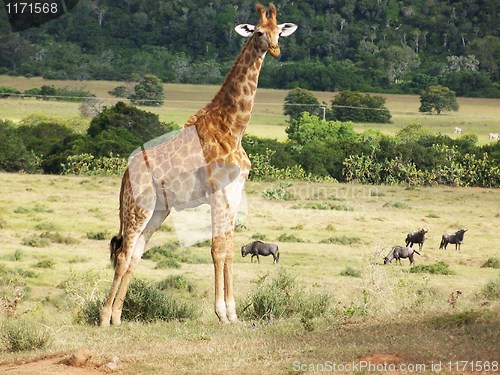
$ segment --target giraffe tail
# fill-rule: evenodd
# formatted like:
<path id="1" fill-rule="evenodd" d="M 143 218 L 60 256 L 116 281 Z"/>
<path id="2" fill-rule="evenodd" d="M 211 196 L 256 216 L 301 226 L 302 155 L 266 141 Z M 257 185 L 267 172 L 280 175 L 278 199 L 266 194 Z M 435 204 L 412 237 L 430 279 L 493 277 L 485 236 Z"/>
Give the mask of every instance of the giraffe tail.
<path id="1" fill-rule="evenodd" d="M 121 251 L 122 243 L 123 240 L 121 236 L 122 235 L 118 235 L 113 237 L 110 242 L 110 259 L 114 267 L 115 268 L 116 268 L 117 260 L 117 256 L 120 251 Z"/>

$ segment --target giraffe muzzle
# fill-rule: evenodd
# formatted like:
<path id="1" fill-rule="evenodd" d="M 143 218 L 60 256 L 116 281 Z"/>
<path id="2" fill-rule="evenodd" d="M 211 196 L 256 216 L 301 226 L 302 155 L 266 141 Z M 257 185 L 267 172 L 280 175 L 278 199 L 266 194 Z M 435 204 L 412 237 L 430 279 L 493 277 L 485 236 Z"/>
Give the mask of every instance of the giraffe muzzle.
<path id="1" fill-rule="evenodd" d="M 280 47 L 278 46 L 270 46 L 268 51 L 271 55 L 272 56 L 276 58 L 280 56 L 281 52 L 280 51 Z"/>

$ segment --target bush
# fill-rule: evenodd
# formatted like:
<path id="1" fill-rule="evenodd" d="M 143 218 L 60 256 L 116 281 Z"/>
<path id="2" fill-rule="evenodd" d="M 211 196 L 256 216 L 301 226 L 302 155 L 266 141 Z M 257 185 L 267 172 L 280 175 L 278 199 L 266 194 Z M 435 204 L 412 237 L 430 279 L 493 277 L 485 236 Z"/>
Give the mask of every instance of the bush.
<path id="1" fill-rule="evenodd" d="M 107 93 L 109 93 L 109 94 L 119 98 L 127 98 L 131 95 L 131 91 L 125 86 L 121 85 L 116 87 Z"/>
<path id="2" fill-rule="evenodd" d="M 46 238 L 41 238 L 41 237 L 37 235 L 34 235 L 27 237 L 22 240 L 22 244 L 26 246 L 35 247 L 39 248 L 42 247 L 46 247 L 50 245 L 51 243 L 50 239 Z"/>
<path id="3" fill-rule="evenodd" d="M 39 88 L 28 89 L 24 91 L 24 94 L 31 96 L 35 96 L 39 99 L 48 100 L 64 101 L 77 102 L 83 101 L 87 98 L 91 97 L 95 97 L 95 95 L 88 91 L 80 89 L 73 89 L 68 87 L 62 88 L 57 88 L 53 86 L 44 85 Z"/>
<path id="4" fill-rule="evenodd" d="M 192 319 L 196 317 L 195 305 L 169 298 L 157 287 L 148 282 L 141 280 L 133 280 L 129 286 L 123 307 L 122 318 L 125 320 L 150 322 L 160 320 L 168 321 L 173 320 L 183 321 L 188 319 Z"/>
<path id="5" fill-rule="evenodd" d="M 165 268 L 180 268 L 180 263 L 197 264 L 207 264 L 212 262 L 208 257 L 198 256 L 185 249 L 181 252 L 177 252 L 176 250 L 179 246 L 178 242 L 171 242 L 161 246 L 155 246 L 144 253 L 143 259 L 149 259 L 157 262 L 156 268 L 162 269 Z"/>
<path id="6" fill-rule="evenodd" d="M 87 232 L 86 235 L 88 239 L 93 240 L 103 240 L 107 239 L 110 235 L 108 231 L 101 231 L 95 232 L 91 231 L 93 232 Z"/>
<path id="7" fill-rule="evenodd" d="M 361 277 L 361 272 L 358 270 L 348 266 L 343 270 L 340 273 L 341 276 L 345 276 L 354 277 L 358 278 Z"/>
<path id="8" fill-rule="evenodd" d="M 307 112 L 313 115 L 318 115 L 320 110 L 321 106 L 319 102 L 315 96 L 308 90 L 300 88 L 295 88 L 290 90 L 284 100 L 284 109 L 283 114 L 289 117 L 289 123 L 291 124 L 293 120 L 297 120 L 303 112 Z M 286 130 L 289 135 L 293 133 L 293 127 L 290 127 Z"/>
<path id="9" fill-rule="evenodd" d="M 163 86 L 161 80 L 157 77 L 151 74 L 146 74 L 134 87 L 134 93 L 131 95 L 129 97 L 134 104 L 146 106 L 158 106 L 164 103 L 164 99 Z"/>
<path id="10" fill-rule="evenodd" d="M 500 300 L 500 276 L 495 279 L 490 281 L 483 287 L 482 292 L 485 297 L 486 298 L 490 300 Z"/>
<path id="11" fill-rule="evenodd" d="M 76 244 L 80 242 L 79 240 L 70 236 L 64 236 L 57 232 L 50 232 L 46 231 L 48 232 L 44 232 L 39 236 L 42 238 L 46 238 L 53 242 L 54 243 L 65 244 L 69 245 L 72 244 Z"/>
<path id="12" fill-rule="evenodd" d="M 0 120 L 0 139 L 2 140 L 0 143 L 0 171 L 12 172 L 23 171 L 31 173 L 39 172 L 41 160 L 32 152 L 27 149 L 22 138 L 12 122 L 5 120 Z"/>
<path id="13" fill-rule="evenodd" d="M 11 87 L 1 86 L 0 87 L 0 99 L 5 98 L 7 98 L 13 95 L 19 95 L 21 92 L 16 89 Z"/>
<path id="14" fill-rule="evenodd" d="M 61 173 L 65 175 L 72 174 L 76 175 L 99 176 L 122 176 L 128 166 L 127 159 L 119 157 L 114 157 L 111 152 L 108 157 L 95 157 L 94 155 L 83 153 L 85 154 L 74 155 L 68 156 L 65 163 L 61 165 Z"/>
<path id="15" fill-rule="evenodd" d="M 438 115 L 444 110 L 449 110 L 458 111 L 459 106 L 457 102 L 455 92 L 444 86 L 437 85 L 435 86 L 430 86 L 421 94 L 420 99 L 421 105 L 419 109 L 420 112 L 431 112 L 435 111 Z"/>
<path id="16" fill-rule="evenodd" d="M 292 193 L 287 189 L 293 186 L 292 184 L 288 183 L 280 182 L 280 186 L 275 188 L 270 189 L 266 189 L 262 194 L 265 198 L 272 200 L 283 200 L 287 201 L 296 199 L 296 198 L 293 193 Z"/>
<path id="17" fill-rule="evenodd" d="M 45 259 L 47 260 L 42 260 L 38 262 L 34 265 L 34 267 L 47 269 L 51 269 L 55 267 L 55 263 L 53 260 Z"/>
<path id="18" fill-rule="evenodd" d="M 448 329 L 470 325 L 480 322 L 484 322 L 490 320 L 492 316 L 491 312 L 487 310 L 468 310 L 460 312 L 452 313 L 447 313 L 436 317 L 431 320 L 431 324 L 438 328 L 444 328 Z"/>
<path id="19" fill-rule="evenodd" d="M 38 324 L 36 324 L 24 318 L 23 319 L 13 320 L 12 321 L 8 320 L 3 323 L 1 327 L 0 339 L 8 350 L 14 352 L 39 349 L 46 347 L 51 342 L 52 338 L 47 329 L 43 328 Z"/>
<path id="20" fill-rule="evenodd" d="M 331 102 L 332 109 L 331 114 L 332 118 L 338 121 L 367 122 L 372 123 L 389 123 L 391 119 L 391 115 L 389 111 L 385 106 L 385 98 L 378 96 L 374 96 L 354 91 L 340 91 Z"/>
<path id="21" fill-rule="evenodd" d="M 284 242 L 297 243 L 301 243 L 305 242 L 304 240 L 292 234 L 282 233 L 277 239 L 277 241 Z"/>
<path id="22" fill-rule="evenodd" d="M 326 314 L 331 305 L 331 297 L 326 294 L 322 294 L 312 293 L 300 287 L 295 278 L 283 269 L 280 269 L 276 277 L 271 280 L 267 280 L 267 275 L 256 280 L 257 287 L 248 297 L 243 309 L 239 315 L 246 319 L 254 319 L 258 320 L 275 318 L 280 319 L 288 318 L 297 315 L 301 315 L 305 323 L 313 317 L 320 317 Z"/>
<path id="23" fill-rule="evenodd" d="M 410 273 L 425 273 L 445 275 L 452 275 L 456 273 L 454 271 L 450 269 L 448 264 L 444 262 L 438 262 L 431 265 L 425 265 L 421 264 L 413 266 L 410 270 Z"/>
<path id="24" fill-rule="evenodd" d="M 330 244 L 349 245 L 357 244 L 362 242 L 360 238 L 356 236 L 349 236 L 343 235 L 341 236 L 337 236 L 331 237 L 327 239 L 321 240 L 320 243 Z"/>
<path id="25" fill-rule="evenodd" d="M 497 269 L 500 268 L 500 258 L 495 257 L 491 257 L 486 260 L 481 267 L 484 268 L 493 268 Z"/>
<path id="26" fill-rule="evenodd" d="M 184 291 L 192 292 L 194 288 L 192 284 L 182 275 L 173 275 L 161 281 L 157 284 L 158 288 L 162 290 L 174 289 Z"/>

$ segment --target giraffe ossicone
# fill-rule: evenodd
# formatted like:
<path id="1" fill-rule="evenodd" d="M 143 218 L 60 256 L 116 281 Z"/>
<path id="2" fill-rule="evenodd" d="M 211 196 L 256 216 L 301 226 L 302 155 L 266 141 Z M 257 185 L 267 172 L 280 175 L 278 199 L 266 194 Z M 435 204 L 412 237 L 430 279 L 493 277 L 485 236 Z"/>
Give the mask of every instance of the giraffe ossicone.
<path id="1" fill-rule="evenodd" d="M 233 284 L 234 230 L 236 216 L 242 200 L 244 185 L 251 167 L 250 161 L 242 146 L 241 141 L 251 116 L 261 66 L 267 52 L 277 58 L 281 52 L 278 42 L 280 36 L 290 36 L 298 27 L 291 23 L 277 24 L 275 6 L 270 2 L 267 13 L 263 4 L 255 5 L 261 21 L 256 25 L 238 25 L 235 29 L 239 34 L 248 38 L 224 82 L 210 103 L 188 119 L 180 133 L 157 140 L 133 154 L 121 182 L 120 199 L 120 232 L 110 241 L 110 256 L 115 268 L 112 284 L 100 316 L 100 325 L 120 324 L 123 304 L 133 272 L 144 252 L 148 241 L 172 210 L 186 212 L 206 203 L 210 206 L 210 216 L 211 254 L 214 267 L 215 291 L 215 312 L 221 323 L 237 322 Z M 188 220 L 183 225 L 187 225 L 187 236 L 197 224 Z"/>

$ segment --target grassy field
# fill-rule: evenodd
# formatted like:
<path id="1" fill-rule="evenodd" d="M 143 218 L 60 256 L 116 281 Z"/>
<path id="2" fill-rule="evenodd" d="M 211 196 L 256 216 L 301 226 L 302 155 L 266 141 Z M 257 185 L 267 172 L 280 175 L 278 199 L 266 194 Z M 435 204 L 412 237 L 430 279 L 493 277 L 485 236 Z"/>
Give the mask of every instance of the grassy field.
<path id="1" fill-rule="evenodd" d="M 411 123 L 420 123 L 434 132 L 438 132 L 452 136 L 454 127 L 461 127 L 467 133 L 474 133 L 478 135 L 480 144 L 488 142 L 488 133 L 500 133 L 500 99 L 457 98 L 461 109 L 457 112 L 448 112 L 438 116 L 419 113 L 419 97 L 412 95 L 398 95 L 384 94 L 387 106 L 393 117 L 392 124 L 356 124 L 355 128 L 359 131 L 370 128 L 393 134 L 398 130 Z M 144 109 L 159 114 L 161 121 L 171 121 L 181 124 L 193 113 L 210 101 L 219 86 L 164 84 L 166 99 L 163 106 Z M 288 91 L 284 90 L 258 89 L 253 115 L 247 133 L 267 138 L 286 139 L 286 118 L 283 114 L 283 103 Z M 74 120 L 80 125 L 81 121 L 77 103 L 49 102 L 32 99 L 2 99 L 0 103 L 0 118 L 6 118 L 17 122 L 31 114 L 38 114 L 47 116 Z M 103 100 L 104 105 L 109 105 L 117 101 L 107 92 L 124 83 L 108 81 L 50 81 L 39 78 L 32 78 L 0 76 L 0 85 L 14 87 L 22 91 L 27 89 L 44 85 L 53 85 L 57 87 L 70 87 L 88 90 Z M 335 94 L 330 92 L 313 92 L 320 101 L 329 104 Z"/>
<path id="2" fill-rule="evenodd" d="M 115 355 L 120 358 L 119 374 L 230 374 L 286 374 L 308 372 L 307 364 L 348 363 L 376 354 L 392 355 L 404 364 L 426 364 L 428 370 L 433 363 L 462 360 L 500 361 L 500 304 L 498 299 L 487 299 L 482 291 L 487 283 L 500 277 L 498 269 L 481 267 L 489 257 L 500 257 L 497 244 L 500 209 L 500 189 L 434 187 L 411 189 L 394 186 L 367 186 L 352 184 L 316 184 L 297 182 L 281 186 L 290 193 L 291 200 L 268 200 L 263 192 L 280 188 L 279 182 L 249 182 L 246 186 L 248 213 L 244 228 L 236 231 L 235 282 L 237 304 L 242 306 L 256 286 L 255 281 L 267 274 L 273 278 L 281 268 L 293 275 L 307 293 L 325 292 L 332 296 L 332 307 L 325 316 L 305 321 L 299 316 L 271 322 L 242 320 L 241 324 L 220 327 L 212 310 L 213 275 L 209 246 L 182 249 L 204 261 L 174 269 L 158 269 L 154 260 L 142 260 L 135 278 L 158 281 L 172 275 L 181 275 L 194 287 L 190 297 L 200 311 L 197 318 L 186 322 L 150 323 L 124 322 L 122 326 L 104 329 L 75 322 L 77 306 L 61 283 L 71 278 L 82 289 L 87 279 L 99 294 L 107 292 L 112 275 L 108 254 L 108 240 L 118 229 L 119 178 L 0 174 L 0 266 L 5 270 L 17 270 L 29 291 L 17 309 L 17 316 L 27 318 L 51 332 L 52 342 L 46 349 L 11 353 L 0 342 L 0 372 L 34 374 L 42 371 L 11 364 L 64 355 L 79 347 L 87 347 L 93 355 L 87 369 L 102 371 L 101 365 Z M 406 233 L 422 227 L 428 229 L 428 239 L 416 261 L 417 265 L 446 262 L 455 274 L 443 275 L 411 272 L 407 259 L 402 264 L 383 265 L 383 258 L 395 244 L 404 244 Z M 260 265 L 240 256 L 239 247 L 257 236 L 279 245 L 281 254 L 279 266 L 272 264 L 272 259 L 262 257 Z M 461 251 L 455 251 L 451 244 L 446 251 L 438 249 L 442 233 L 468 228 Z M 171 219 L 167 220 L 151 240 L 150 247 L 176 240 Z M 43 232 L 57 233 L 66 241 L 46 243 L 44 247 L 35 247 Z M 88 239 L 91 232 L 105 233 L 105 240 Z M 341 276 L 349 267 L 359 273 L 359 277 Z M 462 293 L 454 305 L 450 300 L 450 295 L 458 290 Z M 0 315 L 0 326 L 8 320 Z M 0 268 L 0 281 L 5 282 Z"/>

